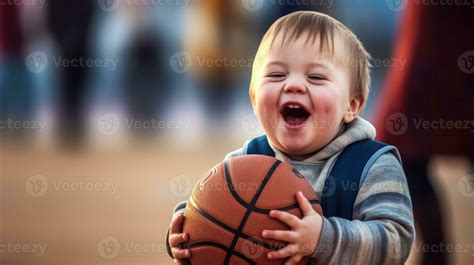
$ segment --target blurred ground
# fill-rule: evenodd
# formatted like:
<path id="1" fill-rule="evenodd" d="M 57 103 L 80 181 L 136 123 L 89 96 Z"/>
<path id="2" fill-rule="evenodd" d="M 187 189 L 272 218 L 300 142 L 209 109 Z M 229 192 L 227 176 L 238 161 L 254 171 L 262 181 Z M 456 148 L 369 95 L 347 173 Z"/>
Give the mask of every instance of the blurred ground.
<path id="1" fill-rule="evenodd" d="M 188 196 L 193 185 L 204 172 L 222 159 L 227 152 L 238 148 L 241 143 L 230 143 L 215 139 L 206 153 L 198 153 L 191 150 L 181 152 L 160 141 L 152 146 L 119 150 L 98 151 L 93 149 L 79 153 L 65 153 L 54 149 L 5 146 L 0 151 L 1 174 L 0 197 L 1 216 L 0 261 L 1 265 L 112 264 L 171 264 L 164 245 L 164 239 L 174 205 Z M 446 192 L 444 208 L 449 217 L 450 239 L 453 245 L 458 244 L 463 249 L 453 254 L 453 264 L 474 264 L 474 231 L 471 224 L 473 209 L 471 194 L 460 192 L 458 182 L 467 172 L 468 165 L 463 159 L 437 158 L 432 167 L 436 177 L 437 188 Z M 418 242 L 413 253 L 423 251 L 423 247 Z"/>

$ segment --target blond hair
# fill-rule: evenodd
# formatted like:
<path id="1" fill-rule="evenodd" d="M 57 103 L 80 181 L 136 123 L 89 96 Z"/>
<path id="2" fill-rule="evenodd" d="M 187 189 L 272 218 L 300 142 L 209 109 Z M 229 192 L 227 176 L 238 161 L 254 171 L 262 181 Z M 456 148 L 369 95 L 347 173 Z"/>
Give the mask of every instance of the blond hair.
<path id="1" fill-rule="evenodd" d="M 253 104 L 254 103 L 255 87 L 263 61 L 279 33 L 283 33 L 282 45 L 288 40 L 296 41 L 304 33 L 308 34 L 306 42 L 310 40 L 314 43 L 317 39 L 319 42 L 320 52 L 324 49 L 328 51 L 331 56 L 334 56 L 334 41 L 336 33 L 341 36 L 349 52 L 349 58 L 344 58 L 344 62 L 351 62 L 352 70 L 351 95 L 362 97 L 364 103 L 368 96 L 370 81 L 370 56 L 354 33 L 339 21 L 327 15 L 318 12 L 310 11 L 298 11 L 282 17 L 273 23 L 262 39 L 254 60 L 250 85 L 249 94 Z"/>

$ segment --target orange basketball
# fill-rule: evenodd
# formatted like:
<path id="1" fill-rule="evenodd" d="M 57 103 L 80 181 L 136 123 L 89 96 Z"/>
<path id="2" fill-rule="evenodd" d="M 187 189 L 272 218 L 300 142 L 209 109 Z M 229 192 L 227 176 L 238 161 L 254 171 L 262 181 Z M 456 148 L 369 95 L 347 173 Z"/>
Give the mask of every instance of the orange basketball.
<path id="1" fill-rule="evenodd" d="M 194 188 L 185 210 L 185 220 L 182 231 L 189 234 L 189 239 L 185 247 L 190 248 L 192 252 L 191 263 L 199 265 L 228 264 L 283 264 L 286 259 L 271 260 L 267 259 L 266 254 L 271 251 L 285 246 L 286 242 L 264 239 L 260 235 L 264 229 L 277 230 L 285 230 L 290 229 L 287 225 L 269 216 L 269 211 L 276 209 L 288 212 L 302 218 L 302 213 L 296 200 L 296 192 L 301 191 L 311 202 L 315 211 L 322 215 L 322 211 L 316 194 L 306 179 L 289 164 L 280 161 L 272 157 L 259 155 L 248 155 L 237 157 L 220 163 L 206 173 L 200 180 Z M 299 264 L 304 264 L 308 263 L 308 258 L 304 258 Z"/>

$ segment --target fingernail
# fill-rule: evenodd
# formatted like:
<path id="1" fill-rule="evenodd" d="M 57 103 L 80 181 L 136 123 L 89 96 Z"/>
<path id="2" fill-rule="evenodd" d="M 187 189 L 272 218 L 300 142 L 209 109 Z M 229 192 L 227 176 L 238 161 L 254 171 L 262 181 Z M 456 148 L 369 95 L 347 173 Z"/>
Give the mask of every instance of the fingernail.
<path id="1" fill-rule="evenodd" d="M 182 236 L 183 240 L 187 240 L 187 234 L 185 234 Z"/>
<path id="2" fill-rule="evenodd" d="M 267 255 L 268 259 L 271 259 L 272 257 L 272 256 L 269 252 Z"/>
<path id="3" fill-rule="evenodd" d="M 263 231 L 262 234 L 263 237 L 267 237 L 268 236 L 268 232 L 267 231 Z"/>

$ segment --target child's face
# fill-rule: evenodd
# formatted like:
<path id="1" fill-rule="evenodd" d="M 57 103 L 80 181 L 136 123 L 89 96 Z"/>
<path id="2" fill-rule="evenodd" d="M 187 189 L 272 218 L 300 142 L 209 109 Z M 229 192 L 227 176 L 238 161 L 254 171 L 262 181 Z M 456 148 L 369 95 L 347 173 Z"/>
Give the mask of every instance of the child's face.
<path id="1" fill-rule="evenodd" d="M 342 42 L 335 38 L 334 43 L 334 57 L 330 57 L 325 50 L 320 52 L 319 42 L 307 42 L 304 35 L 295 41 L 287 41 L 285 45 L 280 45 L 282 36 L 277 36 L 265 59 L 262 63 L 260 78 L 255 88 L 254 108 L 262 126 L 273 145 L 294 159 L 302 159 L 319 150 L 330 142 L 338 133 L 343 122 L 349 122 L 356 116 L 348 114 L 349 109 L 355 111 L 350 94 L 350 70 L 348 65 L 337 63 L 335 58 L 344 59 L 347 55 L 344 50 Z"/>

